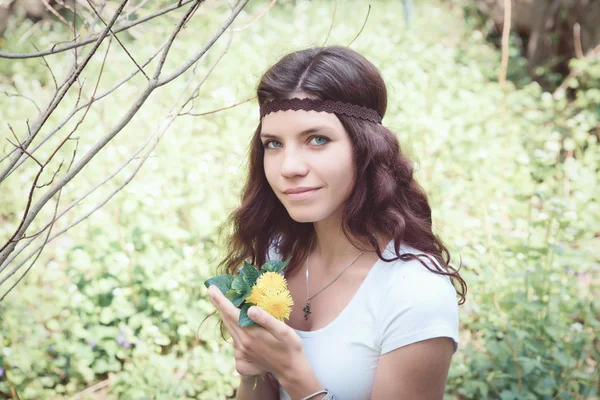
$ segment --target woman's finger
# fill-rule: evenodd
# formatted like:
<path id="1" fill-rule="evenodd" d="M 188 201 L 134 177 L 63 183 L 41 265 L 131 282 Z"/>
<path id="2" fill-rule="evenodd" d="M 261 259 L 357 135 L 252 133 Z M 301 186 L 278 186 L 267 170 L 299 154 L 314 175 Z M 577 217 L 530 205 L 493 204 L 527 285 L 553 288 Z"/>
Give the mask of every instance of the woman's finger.
<path id="1" fill-rule="evenodd" d="M 232 318 L 232 314 L 231 307 L 235 308 L 231 302 L 222 294 L 220 290 L 216 287 L 211 286 L 209 289 L 209 295 L 213 303 L 221 315 L 221 318 L 226 326 L 227 329 L 233 340 L 235 345 L 237 345 L 240 343 L 240 339 L 238 331 L 238 318 Z"/>

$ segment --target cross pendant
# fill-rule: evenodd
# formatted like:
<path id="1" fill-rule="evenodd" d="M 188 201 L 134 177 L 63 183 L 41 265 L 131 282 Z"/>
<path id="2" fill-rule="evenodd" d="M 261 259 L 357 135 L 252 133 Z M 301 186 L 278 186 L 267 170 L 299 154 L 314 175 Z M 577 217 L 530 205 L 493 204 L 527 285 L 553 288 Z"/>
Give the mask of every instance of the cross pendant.
<path id="1" fill-rule="evenodd" d="M 312 313 L 310 309 L 310 302 L 307 302 L 305 307 L 303 308 L 304 314 L 304 319 L 307 320 L 308 320 L 308 315 Z"/>

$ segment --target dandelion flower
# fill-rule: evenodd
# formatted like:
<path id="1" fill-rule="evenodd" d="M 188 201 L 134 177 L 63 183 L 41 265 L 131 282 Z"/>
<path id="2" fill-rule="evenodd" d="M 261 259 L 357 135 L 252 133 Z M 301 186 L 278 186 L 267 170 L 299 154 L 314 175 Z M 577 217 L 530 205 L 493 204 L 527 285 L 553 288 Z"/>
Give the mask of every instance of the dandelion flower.
<path id="1" fill-rule="evenodd" d="M 276 293 L 282 290 L 287 290 L 287 283 L 285 279 L 281 274 L 274 272 L 266 272 L 261 274 L 256 283 L 256 286 L 261 289 L 266 293 Z"/>
<path id="2" fill-rule="evenodd" d="M 257 304 L 259 303 L 261 298 L 266 294 L 264 290 L 256 285 L 252 287 L 251 294 L 244 300 L 255 305 L 259 305 Z"/>
<path id="3" fill-rule="evenodd" d="M 280 321 L 284 321 L 284 319 L 288 319 L 291 312 L 291 309 L 294 303 L 288 288 L 275 292 L 267 292 L 263 297 L 259 299 L 258 306 L 259 307 L 267 312 Z"/>

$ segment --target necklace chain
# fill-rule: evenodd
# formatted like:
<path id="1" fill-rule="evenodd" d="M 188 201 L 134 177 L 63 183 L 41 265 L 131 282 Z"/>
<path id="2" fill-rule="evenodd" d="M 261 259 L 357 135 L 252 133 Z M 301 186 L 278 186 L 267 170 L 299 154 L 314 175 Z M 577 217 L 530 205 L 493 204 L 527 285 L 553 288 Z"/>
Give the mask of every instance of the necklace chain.
<path id="1" fill-rule="evenodd" d="M 308 255 L 307 254 L 306 267 L 306 282 L 307 300 L 305 308 L 303 309 L 305 313 L 304 318 L 305 320 L 309 320 L 308 319 L 309 314 L 311 314 L 310 305 L 310 300 L 316 296 L 338 279 L 341 274 L 346 270 L 352 265 L 353 265 L 358 258 L 365 252 L 361 251 L 334 279 L 329 283 L 312 296 L 310 296 L 309 279 Z M 309 250 L 309 255 L 312 248 L 314 237 L 312 238 Z"/>

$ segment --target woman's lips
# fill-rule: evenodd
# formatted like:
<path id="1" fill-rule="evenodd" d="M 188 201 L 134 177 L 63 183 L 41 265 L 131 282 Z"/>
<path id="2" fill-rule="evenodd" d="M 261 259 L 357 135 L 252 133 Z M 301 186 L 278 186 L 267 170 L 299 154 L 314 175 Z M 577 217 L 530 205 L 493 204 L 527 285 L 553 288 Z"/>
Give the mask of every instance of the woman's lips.
<path id="1" fill-rule="evenodd" d="M 287 193 L 286 196 L 291 200 L 305 200 L 314 196 L 320 189 L 321 188 L 316 188 L 318 189 L 314 189 L 298 193 Z"/>

